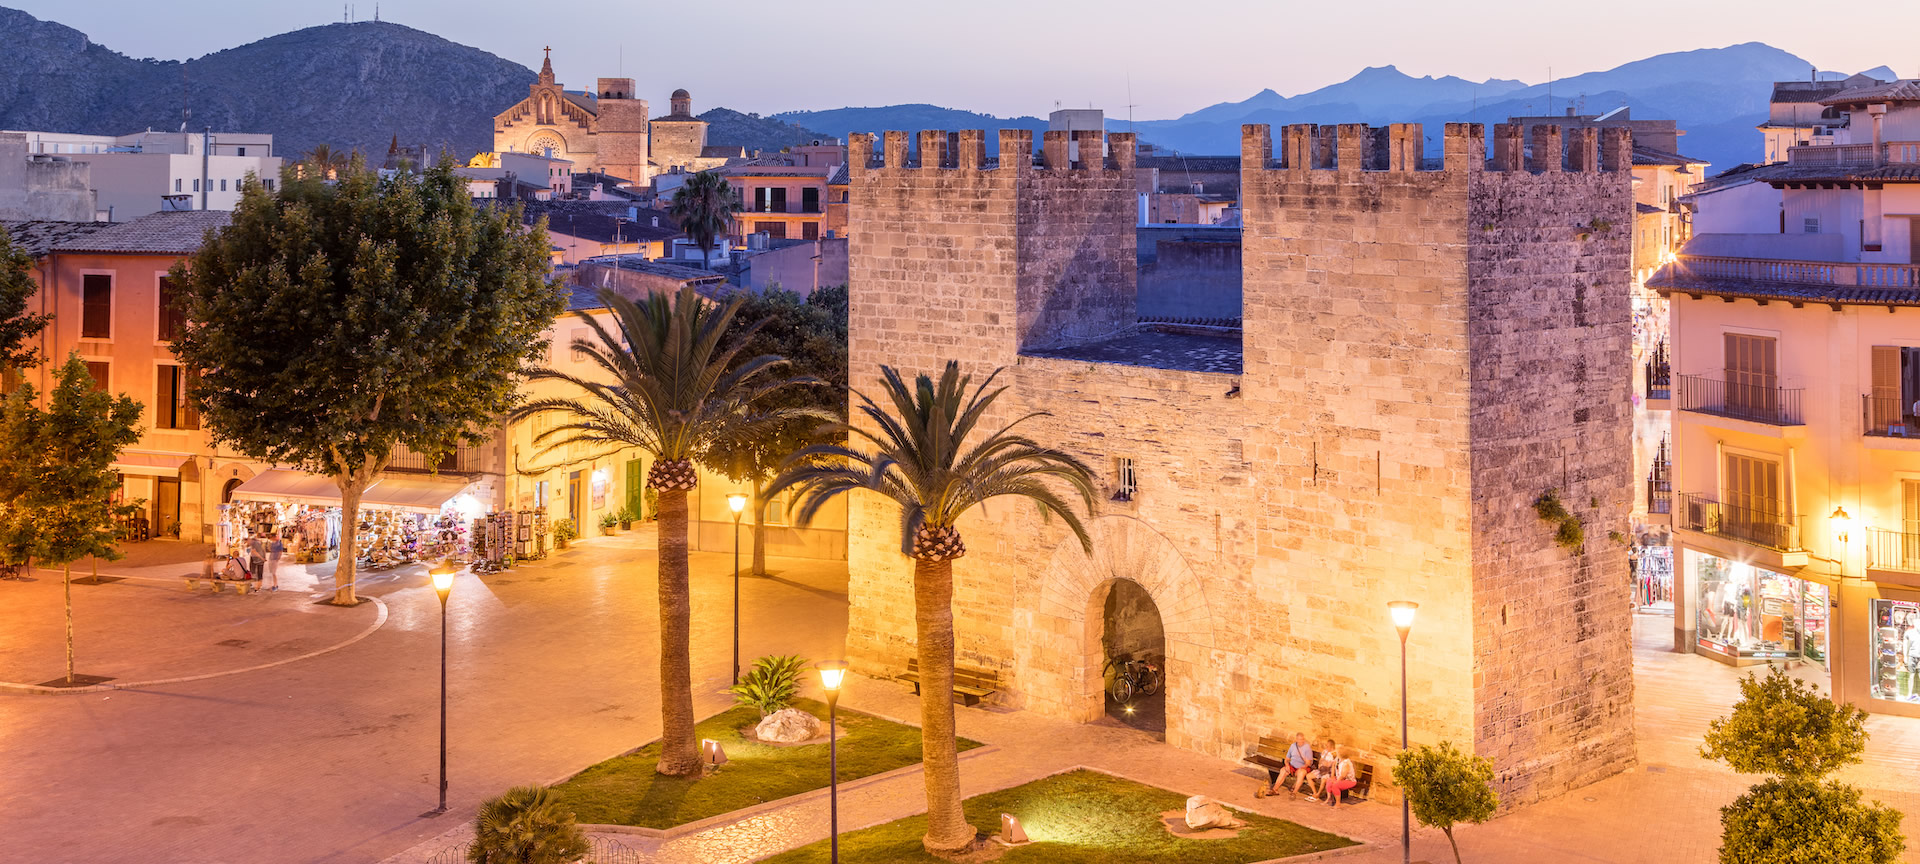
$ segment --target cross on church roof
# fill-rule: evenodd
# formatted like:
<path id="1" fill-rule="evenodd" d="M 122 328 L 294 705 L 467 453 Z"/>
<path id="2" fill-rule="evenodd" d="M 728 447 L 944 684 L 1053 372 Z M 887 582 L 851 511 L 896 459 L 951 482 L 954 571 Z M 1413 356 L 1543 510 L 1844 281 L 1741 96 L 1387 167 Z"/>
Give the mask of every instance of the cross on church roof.
<path id="1" fill-rule="evenodd" d="M 550 58 L 551 46 L 546 46 L 548 47 L 543 48 L 547 58 L 551 59 Z"/>

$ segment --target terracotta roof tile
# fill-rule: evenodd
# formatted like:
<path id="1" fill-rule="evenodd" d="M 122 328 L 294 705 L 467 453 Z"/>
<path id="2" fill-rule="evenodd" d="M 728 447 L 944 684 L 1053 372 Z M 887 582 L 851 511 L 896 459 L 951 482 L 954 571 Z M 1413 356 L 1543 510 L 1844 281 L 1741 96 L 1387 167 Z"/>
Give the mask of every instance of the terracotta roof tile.
<path id="1" fill-rule="evenodd" d="M 231 212 L 203 210 L 198 211 L 160 211 L 123 223 L 115 223 L 101 230 L 59 243 L 52 251 L 63 253 L 75 252 L 190 255 L 200 248 L 208 231 L 225 229 L 231 219 Z"/>

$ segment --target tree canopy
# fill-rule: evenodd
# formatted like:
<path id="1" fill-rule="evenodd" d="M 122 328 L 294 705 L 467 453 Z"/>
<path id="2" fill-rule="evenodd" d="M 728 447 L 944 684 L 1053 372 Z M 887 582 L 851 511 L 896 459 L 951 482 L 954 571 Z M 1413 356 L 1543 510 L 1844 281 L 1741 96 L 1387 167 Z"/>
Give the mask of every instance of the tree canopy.
<path id="1" fill-rule="evenodd" d="M 1460 856 L 1452 830 L 1459 823 L 1482 823 L 1494 817 L 1499 801 L 1493 786 L 1494 774 L 1490 760 L 1456 749 L 1451 742 L 1443 742 L 1437 746 L 1422 745 L 1405 750 L 1396 758 L 1394 780 L 1402 789 L 1414 817 L 1423 824 L 1441 829 L 1448 839 L 1458 863 Z"/>
<path id="2" fill-rule="evenodd" d="M 402 445 L 434 461 L 458 443 L 483 441 L 485 428 L 515 404 L 522 366 L 544 353 L 546 330 L 565 304 L 559 287 L 548 282 L 550 259 L 544 219 L 530 231 L 522 228 L 519 211 L 476 207 L 446 159 L 423 174 L 381 177 L 357 159 L 332 182 L 285 171 L 277 195 L 249 181 L 230 225 L 173 270 L 179 305 L 188 323 L 173 347 L 177 356 L 201 372 L 192 394 L 215 440 L 259 461 L 298 466 L 339 479 L 347 509 Z M 339 602 L 351 602 L 351 530 L 343 543 Z"/>
<path id="3" fill-rule="evenodd" d="M 693 175 L 677 190 L 669 203 L 668 213 L 704 253 L 712 249 L 716 238 L 725 234 L 736 211 L 742 209 L 740 198 L 732 186 L 718 173 L 709 171 Z"/>
<path id="4" fill-rule="evenodd" d="M 37 290 L 37 286 L 29 273 L 34 261 L 25 251 L 13 245 L 7 232 L 0 229 L 0 368 L 18 368 L 36 365 L 45 359 L 31 342 L 43 329 L 52 316 L 29 314 L 28 309 L 29 302 Z"/>
<path id="5" fill-rule="evenodd" d="M 1900 829 L 1903 815 L 1899 810 L 1874 802 L 1862 802 L 1860 790 L 1832 781 L 1823 782 L 1804 778 L 1774 778 L 1763 781 L 1722 809 L 1723 841 L 1719 857 L 1720 864 L 1893 864 L 1900 861 L 1906 845 Z"/>
<path id="6" fill-rule="evenodd" d="M 1860 761 L 1865 747 L 1865 712 L 1850 705 L 1837 704 L 1806 683 L 1773 666 L 1764 679 L 1750 674 L 1740 682 L 1742 697 L 1729 716 L 1710 721 L 1701 756 L 1726 763 L 1738 772 L 1815 780 L 1839 768 Z"/>

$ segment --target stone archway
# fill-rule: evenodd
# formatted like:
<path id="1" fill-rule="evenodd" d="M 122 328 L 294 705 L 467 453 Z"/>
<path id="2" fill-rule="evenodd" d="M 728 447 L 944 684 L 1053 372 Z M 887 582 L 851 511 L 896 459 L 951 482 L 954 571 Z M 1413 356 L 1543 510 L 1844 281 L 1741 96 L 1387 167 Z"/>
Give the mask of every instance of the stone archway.
<path id="1" fill-rule="evenodd" d="M 1191 748 L 1196 688 L 1214 686 L 1207 672 L 1216 642 L 1209 605 L 1200 580 L 1172 542 L 1141 520 L 1127 516 L 1103 516 L 1089 522 L 1094 548 L 1090 556 L 1071 537 L 1057 547 L 1035 589 L 1022 598 L 1015 611 L 1015 672 L 1022 704 L 1027 710 L 1080 722 L 1091 722 L 1105 715 L 1103 631 L 1105 599 L 1115 580 L 1127 580 L 1146 592 L 1159 614 L 1166 654 L 1165 710 L 1167 742 Z"/>

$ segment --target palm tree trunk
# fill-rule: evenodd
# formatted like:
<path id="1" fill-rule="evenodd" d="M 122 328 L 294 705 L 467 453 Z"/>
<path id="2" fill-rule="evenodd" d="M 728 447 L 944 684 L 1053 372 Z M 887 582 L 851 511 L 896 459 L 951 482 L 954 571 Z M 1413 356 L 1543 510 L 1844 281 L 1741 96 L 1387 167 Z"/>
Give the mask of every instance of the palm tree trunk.
<path id="1" fill-rule="evenodd" d="M 658 581 L 661 649 L 660 658 L 662 727 L 661 754 L 656 770 L 663 775 L 684 776 L 696 774 L 701 769 L 695 736 L 690 657 L 690 603 L 688 549 L 688 497 L 686 489 L 658 489 Z"/>
<path id="2" fill-rule="evenodd" d="M 63 565 L 63 585 L 65 605 L 66 667 L 66 680 L 70 685 L 75 681 L 73 606 L 71 600 L 71 565 Z"/>
<path id="3" fill-rule="evenodd" d="M 966 820 L 959 789 L 955 717 L 952 695 L 955 655 L 955 641 L 952 606 L 952 564 L 950 560 L 930 561 L 915 558 L 914 588 L 921 691 L 923 765 L 928 807 L 928 831 L 922 843 L 929 852 L 952 852 L 967 848 L 975 839 L 976 831 Z"/>
<path id="4" fill-rule="evenodd" d="M 335 570 L 336 592 L 332 601 L 333 605 L 346 606 L 358 605 L 355 589 L 357 557 L 358 511 L 366 483 L 342 477 L 340 484 L 343 517 L 340 550 Z"/>
<path id="5" fill-rule="evenodd" d="M 765 577 L 767 573 L 765 558 L 765 531 L 767 502 L 763 494 L 763 479 L 755 475 L 752 485 L 754 516 L 752 531 L 752 575 Z"/>

